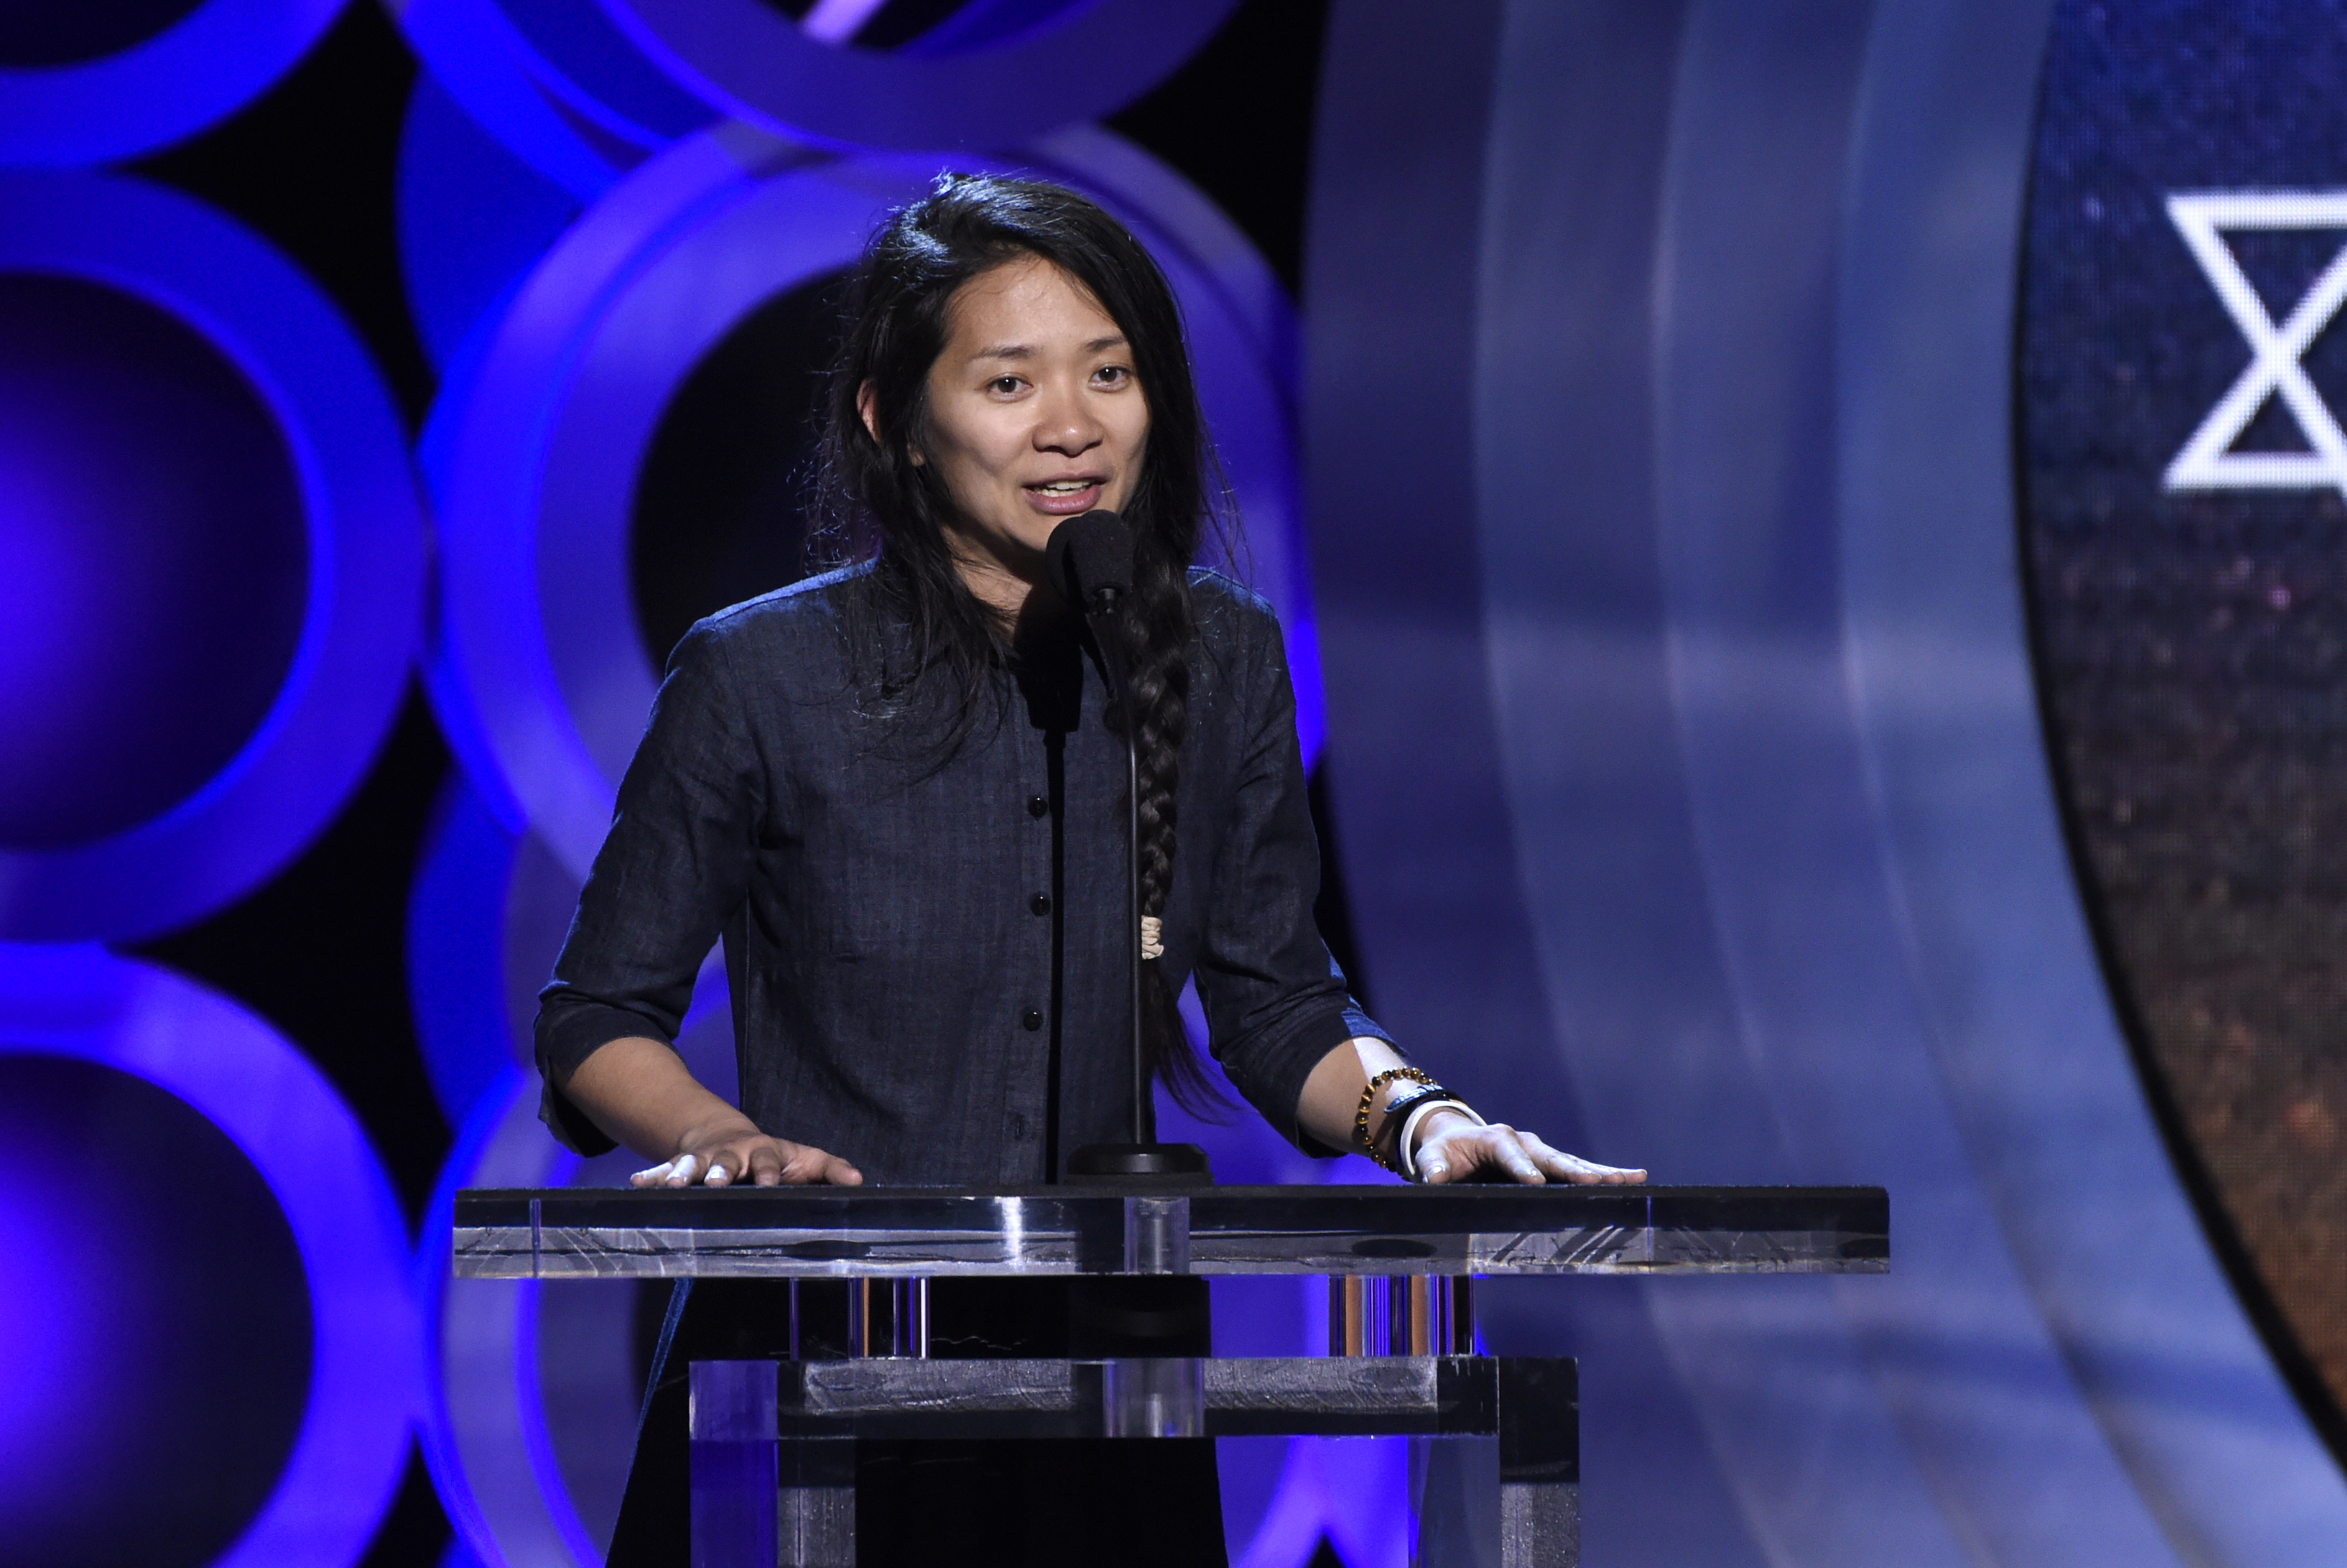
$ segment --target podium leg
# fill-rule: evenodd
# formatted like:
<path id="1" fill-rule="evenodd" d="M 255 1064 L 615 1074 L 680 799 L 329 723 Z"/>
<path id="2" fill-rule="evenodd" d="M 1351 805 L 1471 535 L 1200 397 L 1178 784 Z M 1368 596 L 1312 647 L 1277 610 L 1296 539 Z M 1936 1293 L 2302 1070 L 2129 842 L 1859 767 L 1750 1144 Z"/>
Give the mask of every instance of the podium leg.
<path id="1" fill-rule="evenodd" d="M 856 1445 L 853 1439 L 813 1438 L 786 1440 L 780 1443 L 777 1559 L 780 1568 L 854 1568 L 856 1558 Z"/>
<path id="2" fill-rule="evenodd" d="M 780 1447 L 776 1439 L 776 1364 L 772 1360 L 695 1361 L 690 1367 L 690 1432 L 691 1554 L 693 1568 L 768 1568 L 778 1562 L 777 1526 Z"/>
<path id="3" fill-rule="evenodd" d="M 1498 1364 L 1499 1400 L 1498 1471 L 1501 1568 L 1578 1568 L 1579 1544 L 1577 1366 L 1569 1358 L 1500 1358 Z"/>
<path id="4" fill-rule="evenodd" d="M 1410 1438 L 1411 1512 L 1417 1522 L 1409 1568 L 1501 1568 L 1500 1484 L 1496 1438 Z"/>
<path id="5" fill-rule="evenodd" d="M 778 1438 L 778 1364 L 774 1360 L 697 1361 L 691 1366 L 690 1468 L 692 1563 L 694 1568 L 855 1568 L 855 1443 L 852 1438 Z"/>

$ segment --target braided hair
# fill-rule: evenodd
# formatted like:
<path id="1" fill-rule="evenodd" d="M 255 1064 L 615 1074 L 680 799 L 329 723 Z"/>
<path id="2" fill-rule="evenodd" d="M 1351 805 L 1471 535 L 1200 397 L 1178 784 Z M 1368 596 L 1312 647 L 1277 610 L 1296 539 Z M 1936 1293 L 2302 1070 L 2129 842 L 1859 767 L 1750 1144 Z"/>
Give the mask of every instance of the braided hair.
<path id="1" fill-rule="evenodd" d="M 1124 333 L 1150 416 L 1144 458 L 1122 515 L 1135 537 L 1135 581 L 1124 602 L 1133 713 L 1138 761 L 1141 894 L 1144 914 L 1162 917 L 1172 887 L 1177 841 L 1180 758 L 1186 728 L 1194 623 L 1187 572 L 1198 552 L 1202 527 L 1223 527 L 1223 487 L 1204 481 L 1215 466 L 1197 399 L 1178 305 L 1157 263 L 1122 225 L 1089 200 L 1060 186 L 1036 180 L 944 174 L 924 200 L 896 211 L 869 241 L 851 282 L 843 342 L 827 388 L 821 464 L 832 559 L 871 559 L 868 606 L 887 627 L 846 628 L 852 641 L 897 647 L 899 657 L 881 682 L 892 702 L 941 702 L 940 755 L 951 754 L 1003 700 L 1008 630 L 965 584 L 948 532 L 955 510 L 934 466 L 915 461 L 929 425 L 928 376 L 949 334 L 949 306 L 960 288 L 995 267 L 1036 256 L 1051 262 L 1088 292 Z M 1185 1107 L 1202 1112 L 1226 1103 L 1193 1050 L 1160 960 L 1143 965 L 1143 1037 L 1148 1069 Z M 858 405 L 869 386 L 876 436 Z"/>

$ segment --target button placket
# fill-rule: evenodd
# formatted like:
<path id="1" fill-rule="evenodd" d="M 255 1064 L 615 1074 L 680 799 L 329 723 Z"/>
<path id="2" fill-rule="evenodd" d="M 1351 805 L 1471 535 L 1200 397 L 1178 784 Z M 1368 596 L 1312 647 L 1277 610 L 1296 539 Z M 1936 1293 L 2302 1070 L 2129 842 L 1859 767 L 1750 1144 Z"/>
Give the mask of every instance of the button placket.
<path id="1" fill-rule="evenodd" d="M 1048 1054 L 1040 1039 L 1046 1020 L 1038 1000 L 1048 999 L 1051 979 L 1051 925 L 1044 919 L 1037 924 L 1037 940 L 1027 961 L 1033 966 L 1029 991 L 1017 1016 L 1020 1029 L 1032 1043 L 1013 1050 L 1020 1061 L 1010 1075 L 1004 1122 L 1010 1163 L 1005 1170 L 1020 1172 L 1019 1179 L 1033 1179 L 1025 1173 L 1039 1155 L 1048 1114 Z M 1051 911 L 1051 886 L 1054 827 L 1049 794 L 1031 786 L 1024 804 L 1033 832 L 1023 835 L 1018 859 L 1023 892 L 1018 895 L 1034 916 L 1046 917 Z M 1031 767 L 1030 780 L 1048 775 L 1051 764 L 1040 734 L 1029 731 L 1020 748 L 1023 772 Z"/>

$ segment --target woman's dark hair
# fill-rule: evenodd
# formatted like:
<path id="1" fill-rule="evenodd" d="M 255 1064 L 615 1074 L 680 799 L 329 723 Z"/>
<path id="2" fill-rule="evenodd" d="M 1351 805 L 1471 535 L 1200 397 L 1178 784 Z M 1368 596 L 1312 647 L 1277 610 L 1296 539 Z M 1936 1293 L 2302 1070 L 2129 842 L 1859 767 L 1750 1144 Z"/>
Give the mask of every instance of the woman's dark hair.
<path id="1" fill-rule="evenodd" d="M 871 559 L 870 589 L 905 657 L 885 683 L 898 696 L 924 687 L 943 695 L 948 755 L 1002 699 L 1008 629 L 968 589 L 946 531 L 954 506 L 933 466 L 914 461 L 929 427 L 928 376 L 948 336 L 950 302 L 967 282 L 999 265 L 1032 256 L 1053 263 L 1087 291 L 1123 333 L 1150 417 L 1143 464 L 1122 515 L 1136 538 L 1135 583 L 1126 600 L 1133 702 L 1137 722 L 1142 896 L 1144 914 L 1162 916 L 1174 877 L 1180 753 L 1186 729 L 1194 619 L 1187 576 L 1204 526 L 1221 526 L 1224 497 L 1204 431 L 1177 304 L 1163 274 L 1137 240 L 1096 204 L 1067 189 L 1037 180 L 945 174 L 926 199 L 895 212 L 867 245 L 851 284 L 845 336 L 828 386 L 821 465 L 835 556 Z M 1154 960 L 1143 966 L 1143 1041 L 1152 1072 L 1194 1111 L 1225 1102 L 1190 1047 L 1172 991 Z M 866 427 L 858 395 L 869 385 L 877 438 Z"/>

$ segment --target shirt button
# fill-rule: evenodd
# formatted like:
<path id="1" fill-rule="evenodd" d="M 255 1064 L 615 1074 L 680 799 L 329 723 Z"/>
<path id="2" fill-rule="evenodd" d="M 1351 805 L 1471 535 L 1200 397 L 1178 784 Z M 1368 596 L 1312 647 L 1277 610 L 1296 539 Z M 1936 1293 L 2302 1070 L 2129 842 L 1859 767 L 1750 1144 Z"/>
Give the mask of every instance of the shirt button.
<path id="1" fill-rule="evenodd" d="M 1025 1029 L 1030 1031 L 1036 1031 L 1040 1030 L 1043 1020 L 1042 1015 L 1040 1010 L 1031 1008 L 1025 1010 L 1021 1020 Z"/>
<path id="2" fill-rule="evenodd" d="M 1030 906 L 1031 912 L 1039 917 L 1048 915 L 1051 907 L 1051 901 L 1049 895 L 1038 892 L 1030 897 Z"/>
<path id="3" fill-rule="evenodd" d="M 1028 809 L 1031 817 L 1040 818 L 1046 815 L 1050 809 L 1049 801 L 1044 795 L 1037 794 L 1030 797 L 1028 803 Z"/>

